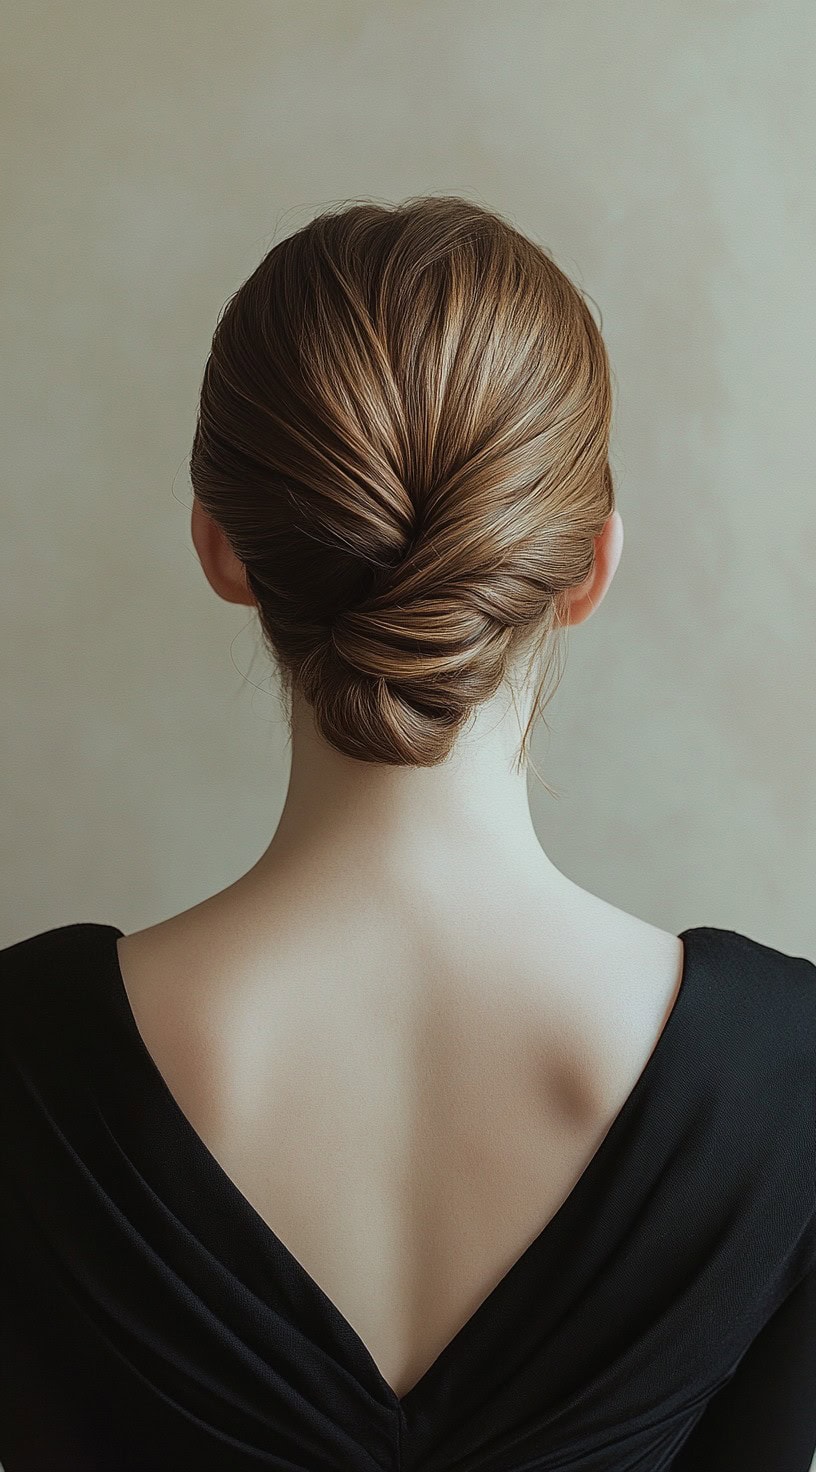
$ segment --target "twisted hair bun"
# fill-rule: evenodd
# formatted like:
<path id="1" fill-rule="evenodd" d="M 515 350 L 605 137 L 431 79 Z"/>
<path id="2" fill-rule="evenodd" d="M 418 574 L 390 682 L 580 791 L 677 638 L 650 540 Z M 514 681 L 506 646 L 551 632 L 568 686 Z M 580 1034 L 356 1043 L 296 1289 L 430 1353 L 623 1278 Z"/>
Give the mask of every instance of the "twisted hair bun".
<path id="1" fill-rule="evenodd" d="M 559 628 L 560 596 L 590 574 L 596 538 L 615 506 L 608 454 L 611 396 L 607 352 L 584 298 L 544 250 L 491 211 L 458 197 L 425 196 L 392 206 L 363 203 L 325 212 L 273 248 L 225 305 L 215 329 L 203 377 L 190 469 L 194 494 L 223 531 L 245 567 L 264 638 L 282 674 L 284 691 L 302 690 L 325 740 L 359 761 L 429 767 L 444 761 L 471 712 L 497 691 L 520 647 Z"/>

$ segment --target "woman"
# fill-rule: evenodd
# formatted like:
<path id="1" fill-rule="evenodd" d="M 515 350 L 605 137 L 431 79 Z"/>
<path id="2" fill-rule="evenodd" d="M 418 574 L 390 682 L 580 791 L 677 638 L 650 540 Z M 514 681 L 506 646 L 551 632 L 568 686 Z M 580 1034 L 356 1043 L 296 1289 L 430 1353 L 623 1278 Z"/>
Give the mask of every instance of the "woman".
<path id="1" fill-rule="evenodd" d="M 185 912 L 127 935 L 114 925 L 79 921 L 9 945 L 2 953 L 2 1335 L 7 1367 L 0 1430 L 6 1472 L 75 1469 L 413 1469 L 806 1472 L 816 1444 L 815 964 L 714 926 L 669 933 L 583 890 L 552 864 L 533 829 L 526 788 L 527 741 L 558 635 L 600 606 L 623 547 L 609 464 L 610 374 L 603 341 L 582 296 L 544 250 L 488 209 L 452 196 L 328 211 L 273 248 L 228 303 L 212 338 L 191 459 L 193 544 L 215 593 L 253 608 L 280 673 L 291 734 L 292 774 L 280 821 L 264 854 L 238 881 Z"/>

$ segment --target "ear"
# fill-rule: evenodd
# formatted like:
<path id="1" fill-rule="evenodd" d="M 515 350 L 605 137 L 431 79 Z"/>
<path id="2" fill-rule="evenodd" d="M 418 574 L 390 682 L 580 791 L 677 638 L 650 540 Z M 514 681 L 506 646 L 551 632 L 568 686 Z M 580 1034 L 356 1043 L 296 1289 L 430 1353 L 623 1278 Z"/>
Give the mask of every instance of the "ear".
<path id="1" fill-rule="evenodd" d="M 567 598 L 567 611 L 564 622 L 568 625 L 576 625 L 586 620 L 600 604 L 616 572 L 623 546 L 623 524 L 619 512 L 614 510 L 595 541 L 595 560 L 593 568 L 586 580 L 569 591 Z"/>
<path id="2" fill-rule="evenodd" d="M 191 530 L 192 540 L 207 581 L 216 593 L 226 601 L 255 607 L 256 601 L 246 582 L 246 570 L 230 545 L 225 535 L 194 495 L 191 519 Z"/>

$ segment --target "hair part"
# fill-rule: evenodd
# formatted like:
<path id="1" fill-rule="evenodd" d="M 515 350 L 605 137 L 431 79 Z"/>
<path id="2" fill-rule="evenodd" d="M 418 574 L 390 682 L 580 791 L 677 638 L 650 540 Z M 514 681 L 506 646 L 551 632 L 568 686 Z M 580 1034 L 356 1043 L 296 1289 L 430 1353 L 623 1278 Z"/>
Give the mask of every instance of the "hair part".
<path id="1" fill-rule="evenodd" d="M 605 345 L 583 296 L 543 249 L 494 212 L 458 196 L 423 196 L 392 205 L 363 202 L 329 208 L 270 250 L 221 310 L 203 375 L 189 472 L 195 494 L 243 563 L 266 645 L 279 669 L 290 716 L 292 691 L 300 687 L 325 740 L 358 761 L 429 767 L 444 762 L 474 709 L 498 691 L 516 658 L 532 644 L 533 661 L 550 641 L 559 656 L 565 593 L 592 572 L 595 540 L 615 506 L 608 452 L 612 391 Z M 536 692 L 518 755 L 523 762 L 551 663 Z"/>

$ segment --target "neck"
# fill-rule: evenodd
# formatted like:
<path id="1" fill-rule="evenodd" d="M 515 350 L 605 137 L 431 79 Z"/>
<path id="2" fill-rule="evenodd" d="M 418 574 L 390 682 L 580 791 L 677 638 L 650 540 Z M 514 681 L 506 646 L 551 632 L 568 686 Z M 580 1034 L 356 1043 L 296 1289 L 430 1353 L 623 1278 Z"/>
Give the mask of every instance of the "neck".
<path id="1" fill-rule="evenodd" d="M 563 882 L 563 877 L 546 856 L 535 833 L 530 810 L 525 767 L 518 771 L 515 764 L 521 736 L 521 722 L 506 692 L 481 705 L 446 763 L 432 768 L 403 768 L 359 762 L 331 748 L 318 734 L 308 705 L 296 694 L 292 714 L 292 759 L 287 797 L 272 841 L 247 876 L 255 886 L 286 871 L 306 871 L 361 884 L 435 887 L 465 881 L 472 885 L 506 884 L 519 873 L 540 881 Z"/>

